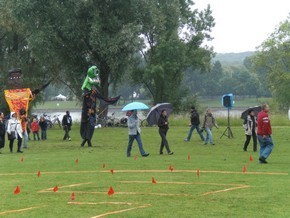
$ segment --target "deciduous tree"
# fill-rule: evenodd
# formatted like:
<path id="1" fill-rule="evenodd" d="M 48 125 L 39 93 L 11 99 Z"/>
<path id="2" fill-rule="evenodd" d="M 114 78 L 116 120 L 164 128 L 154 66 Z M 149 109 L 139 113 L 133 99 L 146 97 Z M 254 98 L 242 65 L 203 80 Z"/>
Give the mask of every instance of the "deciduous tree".
<path id="1" fill-rule="evenodd" d="M 288 109 L 290 104 L 290 61 L 290 16 L 288 19 L 280 24 L 270 36 L 270 37 L 263 42 L 259 49 L 252 58 L 253 63 L 255 68 L 257 72 L 263 72 L 263 77 L 259 77 L 263 81 L 263 85 L 269 87 L 271 91 L 273 96 L 277 101 L 281 108 Z"/>
<path id="2" fill-rule="evenodd" d="M 212 49 L 204 45 L 205 41 L 211 39 L 210 34 L 211 29 L 214 25 L 214 21 L 209 7 L 202 11 L 195 10 L 193 1 L 181 0 L 162 1 L 154 0 L 148 0 L 144 1 L 139 1 L 138 20 L 142 27 L 142 36 L 146 45 L 141 52 L 145 61 L 145 65 L 140 66 L 133 72 L 133 76 L 136 82 L 141 82 L 146 87 L 153 99 L 153 103 L 164 102 L 172 102 L 177 108 L 184 94 L 184 90 L 181 86 L 181 84 L 185 70 L 190 67 L 194 69 L 208 69 L 210 65 L 210 61 L 213 54 Z"/>

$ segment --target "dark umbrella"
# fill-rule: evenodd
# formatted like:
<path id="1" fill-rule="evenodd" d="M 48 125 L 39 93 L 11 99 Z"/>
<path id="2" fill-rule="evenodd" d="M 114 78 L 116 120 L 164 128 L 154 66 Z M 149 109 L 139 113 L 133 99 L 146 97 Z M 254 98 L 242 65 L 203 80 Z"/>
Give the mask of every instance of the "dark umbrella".
<path id="1" fill-rule="evenodd" d="M 255 116 L 257 116 L 260 111 L 262 110 L 261 106 L 254 106 L 256 107 L 251 107 L 249 108 L 243 112 L 242 111 L 241 118 L 242 119 L 246 119 L 247 116 L 249 111 L 252 110 L 255 112 Z"/>
<path id="2" fill-rule="evenodd" d="M 158 123 L 158 120 L 161 114 L 162 110 L 166 110 L 167 111 L 167 115 L 168 117 L 173 110 L 173 109 L 172 105 L 169 103 L 159 103 L 152 107 L 148 113 L 146 119 L 149 125 L 153 125 Z"/>

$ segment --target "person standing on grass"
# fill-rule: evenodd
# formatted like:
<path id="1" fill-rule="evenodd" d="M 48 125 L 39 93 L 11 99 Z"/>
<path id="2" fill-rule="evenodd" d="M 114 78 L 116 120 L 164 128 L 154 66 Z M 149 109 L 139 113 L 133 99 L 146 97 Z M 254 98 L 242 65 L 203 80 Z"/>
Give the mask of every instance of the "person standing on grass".
<path id="1" fill-rule="evenodd" d="M 96 113 L 95 109 L 89 109 L 88 112 L 88 116 L 87 114 L 88 120 L 85 122 L 83 122 L 80 131 L 80 133 L 83 140 L 81 144 L 81 147 L 85 147 L 84 146 L 87 141 L 88 147 L 92 147 L 91 139 L 92 139 L 95 130 L 96 122 Z"/>
<path id="2" fill-rule="evenodd" d="M 251 108 L 248 112 L 248 114 L 244 121 L 243 126 L 245 130 L 246 140 L 244 144 L 243 150 L 246 151 L 247 151 L 247 148 L 250 142 L 251 138 L 253 138 L 253 151 L 256 152 L 257 150 L 257 136 L 256 131 L 257 123 L 257 119 L 255 115 L 255 111 L 252 109 Z"/>
<path id="3" fill-rule="evenodd" d="M 274 146 L 271 135 L 272 134 L 272 130 L 269 115 L 268 116 L 269 109 L 270 109 L 268 104 L 264 104 L 262 107 L 262 111 L 258 113 L 258 120 L 257 125 L 258 129 L 257 131 L 258 139 L 260 146 L 260 155 L 259 159 L 260 163 L 265 164 L 267 163 L 266 159 L 268 158 L 272 151 Z"/>
<path id="4" fill-rule="evenodd" d="M 204 142 L 204 145 L 207 145 L 208 141 L 209 141 L 211 145 L 215 145 L 213 141 L 212 134 L 212 128 L 215 126 L 217 129 L 218 127 L 216 123 L 215 118 L 213 116 L 211 109 L 208 108 L 204 117 L 203 126 L 204 130 L 205 128 L 206 134 L 206 138 Z"/>
<path id="5" fill-rule="evenodd" d="M 23 133 L 22 131 L 23 144 L 23 148 L 27 149 L 28 147 L 28 134 L 27 130 L 28 122 L 26 110 L 23 108 L 19 110 L 20 117 L 20 121 L 22 129 Z"/>
<path id="6" fill-rule="evenodd" d="M 42 140 L 46 140 L 47 138 L 47 131 L 48 125 L 43 116 L 41 116 L 40 119 L 39 124 L 41 131 L 41 138 Z"/>
<path id="7" fill-rule="evenodd" d="M 69 140 L 70 142 L 71 138 L 69 134 L 70 130 L 71 130 L 72 122 L 72 118 L 69 111 L 66 111 L 66 113 L 63 117 L 62 121 L 62 125 L 65 132 L 63 139 L 64 140 Z"/>
<path id="8" fill-rule="evenodd" d="M 27 120 L 27 133 L 28 141 L 32 140 L 31 139 L 30 137 L 31 129 L 31 118 L 28 117 Z"/>
<path id="9" fill-rule="evenodd" d="M 39 126 L 38 122 L 36 118 L 33 118 L 33 122 L 31 124 L 31 131 L 33 132 L 34 142 L 36 139 L 37 137 L 37 140 L 40 140 L 39 133 Z"/>
<path id="10" fill-rule="evenodd" d="M 192 134 L 194 130 L 195 128 L 200 137 L 203 142 L 205 140 L 203 134 L 200 129 L 199 127 L 200 123 L 199 115 L 195 108 L 196 107 L 191 107 L 190 117 L 190 121 L 191 125 L 189 133 L 187 137 L 184 141 L 188 142 L 189 141 L 190 141 Z"/>
<path id="11" fill-rule="evenodd" d="M 146 153 L 143 148 L 142 142 L 140 134 L 141 132 L 139 119 L 137 115 L 137 110 L 132 110 L 130 114 L 129 115 L 127 122 L 128 128 L 129 140 L 127 148 L 127 157 L 130 157 L 131 155 L 132 145 L 135 138 L 137 142 L 139 147 L 139 150 L 142 156 L 145 157 L 149 156 L 149 153 Z"/>
<path id="12" fill-rule="evenodd" d="M 159 133 L 161 138 L 160 152 L 160 156 L 161 154 L 162 156 L 164 147 L 166 148 L 167 152 L 169 155 L 173 155 L 174 153 L 170 150 L 168 142 L 166 138 L 167 133 L 169 128 L 169 124 L 167 116 L 167 111 L 162 109 L 161 114 L 158 120 Z"/>
<path id="13" fill-rule="evenodd" d="M 22 139 L 22 129 L 20 121 L 17 119 L 17 115 L 15 112 L 11 112 L 11 119 L 8 120 L 7 129 L 8 138 L 10 142 L 9 143 L 10 152 L 12 153 L 13 152 L 13 148 L 14 140 L 17 139 L 18 141 L 17 145 L 18 145 L 17 153 L 23 153 L 23 151 L 21 151 Z"/>
<path id="14" fill-rule="evenodd" d="M 5 143 L 5 131 L 6 133 L 4 118 L 4 113 L 2 112 L 0 112 L 0 155 L 2 152 L 3 147 L 4 149 Z"/>

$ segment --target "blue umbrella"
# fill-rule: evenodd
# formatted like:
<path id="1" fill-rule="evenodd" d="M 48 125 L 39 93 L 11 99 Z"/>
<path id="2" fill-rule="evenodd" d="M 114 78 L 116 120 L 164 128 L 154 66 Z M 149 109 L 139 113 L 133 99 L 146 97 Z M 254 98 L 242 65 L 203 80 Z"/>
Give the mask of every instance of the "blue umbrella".
<path id="1" fill-rule="evenodd" d="M 128 104 L 121 110 L 123 111 L 138 110 L 142 110 L 149 109 L 149 107 L 145 104 L 141 102 L 133 102 Z"/>

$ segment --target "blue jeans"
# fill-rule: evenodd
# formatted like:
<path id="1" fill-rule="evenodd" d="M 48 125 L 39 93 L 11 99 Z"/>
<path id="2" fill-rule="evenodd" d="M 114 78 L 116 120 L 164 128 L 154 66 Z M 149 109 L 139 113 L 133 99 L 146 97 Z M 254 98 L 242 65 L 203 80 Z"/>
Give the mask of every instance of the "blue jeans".
<path id="1" fill-rule="evenodd" d="M 146 154 L 146 153 L 143 148 L 141 137 L 139 133 L 135 134 L 137 135 L 129 135 L 129 140 L 127 150 L 127 157 L 130 157 L 131 155 L 131 153 L 132 145 L 135 138 L 138 144 L 139 150 L 142 156 Z"/>
<path id="2" fill-rule="evenodd" d="M 190 141 L 192 134 L 194 130 L 195 129 L 196 129 L 202 141 L 204 141 L 205 140 L 203 134 L 200 130 L 199 125 L 191 125 L 191 127 L 189 133 L 187 137 L 187 141 Z"/>
<path id="3" fill-rule="evenodd" d="M 209 143 L 207 142 L 210 141 L 210 144 L 213 144 L 212 135 L 211 129 L 207 127 L 205 128 L 206 134 L 205 144 Z"/>
<path id="4" fill-rule="evenodd" d="M 264 157 L 266 160 L 271 153 L 273 149 L 274 145 L 272 141 L 272 139 L 270 135 L 267 135 L 264 139 L 262 135 L 258 135 L 258 139 L 260 146 L 260 157 Z"/>
<path id="5" fill-rule="evenodd" d="M 46 140 L 47 138 L 46 130 L 41 130 L 41 138 L 42 140 Z"/>
<path id="6" fill-rule="evenodd" d="M 22 132 L 23 138 L 23 146 L 24 148 L 28 148 L 27 142 L 28 140 L 28 135 L 26 130 Z"/>

